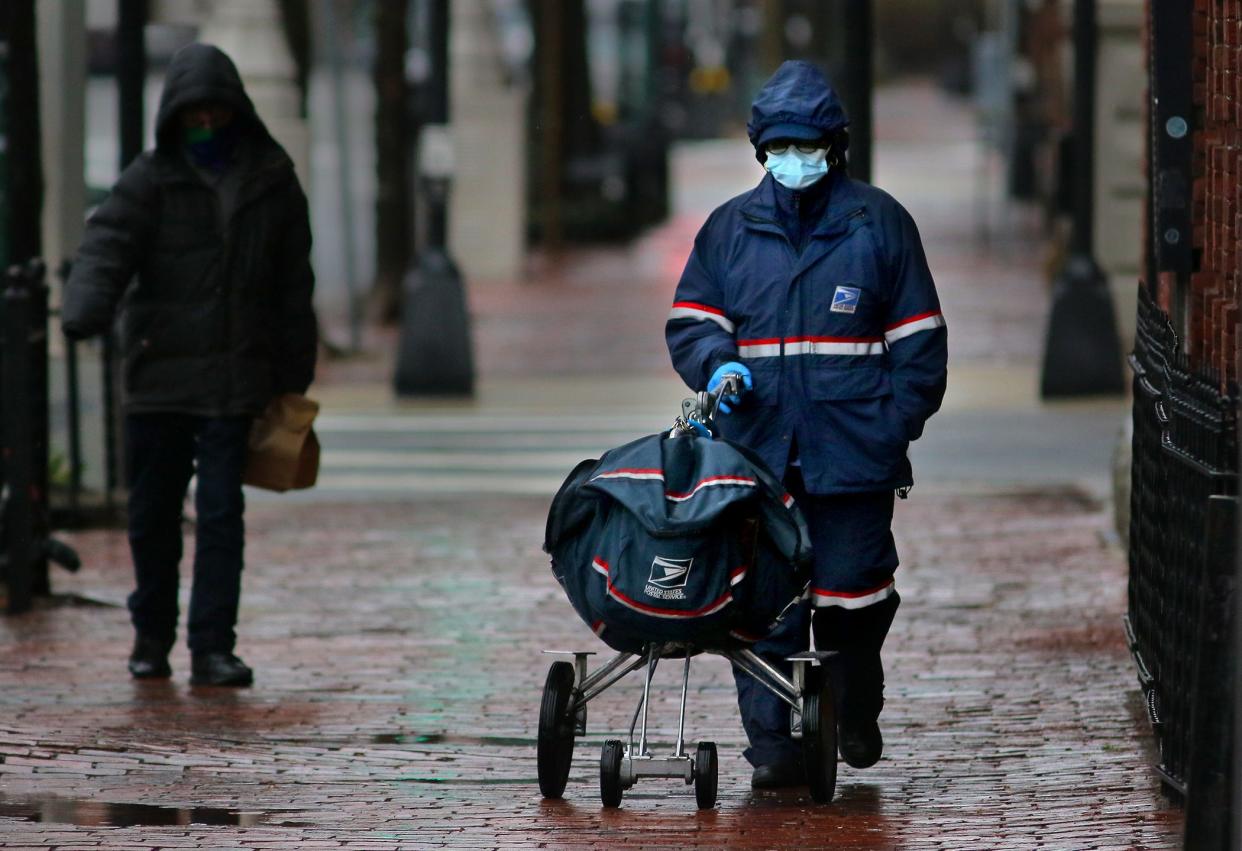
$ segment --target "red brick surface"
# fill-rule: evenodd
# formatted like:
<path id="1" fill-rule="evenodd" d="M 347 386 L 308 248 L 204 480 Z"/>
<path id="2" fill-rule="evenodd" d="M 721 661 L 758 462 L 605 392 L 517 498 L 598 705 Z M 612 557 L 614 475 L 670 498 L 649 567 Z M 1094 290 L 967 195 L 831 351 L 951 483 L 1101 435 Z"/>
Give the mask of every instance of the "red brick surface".
<path id="1" fill-rule="evenodd" d="M 178 646 L 169 683 L 135 684 L 123 672 L 129 630 L 123 608 L 63 608 L 0 621 L 0 843 L 3 847 L 121 849 L 190 848 L 290 849 L 559 848 L 1122 849 L 1179 847 L 1179 816 L 1156 792 L 1131 663 L 1118 625 L 1124 606 L 1124 567 L 1098 508 L 1073 491 L 918 497 L 898 506 L 903 603 L 890 644 L 886 758 L 867 772 L 842 767 L 836 804 L 815 807 L 803 792 L 751 793 L 728 668 L 713 657 L 695 663 L 687 736 L 720 743 L 721 804 L 699 814 L 689 788 L 670 781 L 644 781 L 627 795 L 619 812 L 600 808 L 596 765 L 602 740 L 623 734 L 637 695 L 637 680 L 613 689 L 591 706 L 588 734 L 578 746 L 565 801 L 541 801 L 535 782 L 535 729 L 547 647 L 604 649 L 572 613 L 539 552 L 546 501 L 521 499 L 285 507 L 269 503 L 252 512 L 240 650 L 258 671 L 253 690 L 190 689 L 185 650 Z M 12 815 L 33 800 L 50 813 L 99 820 L 108 802 L 231 808 L 246 812 L 250 826 L 115 827 L 35 822 Z M 73 536 L 92 568 L 64 587 L 119 603 L 128 589 L 127 547 L 120 532 L 92 532 Z M 669 745 L 675 724 L 675 673 L 661 670 L 653 719 L 658 744 Z"/>
<path id="2" fill-rule="evenodd" d="M 1238 356 L 1236 329 L 1242 235 L 1238 222 L 1242 207 L 1242 14 L 1234 0 L 1209 0 L 1195 3 L 1195 100 L 1202 113 L 1202 126 L 1197 127 L 1194 163 L 1194 240 L 1200 252 L 1199 270 L 1190 280 L 1189 331 L 1186 347 L 1200 368 L 1215 370 L 1225 381 L 1236 379 Z"/>

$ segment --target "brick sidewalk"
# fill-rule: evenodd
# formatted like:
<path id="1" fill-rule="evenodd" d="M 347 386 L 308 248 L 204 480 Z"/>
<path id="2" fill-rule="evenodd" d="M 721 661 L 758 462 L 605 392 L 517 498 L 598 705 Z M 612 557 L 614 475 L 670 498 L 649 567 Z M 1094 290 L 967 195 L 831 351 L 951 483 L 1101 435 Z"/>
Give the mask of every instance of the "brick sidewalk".
<path id="1" fill-rule="evenodd" d="M 603 648 L 573 615 L 539 552 L 546 501 L 522 498 L 359 505 L 260 506 L 252 512 L 240 650 L 259 672 L 251 691 L 189 689 L 185 647 L 175 650 L 171 684 L 133 684 L 123 669 L 130 633 L 123 608 L 69 607 L 0 620 L 0 844 L 7 848 L 683 848 L 1176 848 L 1180 817 L 1160 797 L 1148 765 L 1146 728 L 1138 721 L 1133 672 L 1119 630 L 1125 571 L 1098 509 L 1073 491 L 915 498 L 899 507 L 904 603 L 891 640 L 886 759 L 865 773 L 842 767 L 836 805 L 818 808 L 803 794 L 751 794 L 727 666 L 715 657 L 695 664 L 688 739 L 714 739 L 722 749 L 721 802 L 713 812 L 697 813 L 688 787 L 650 780 L 631 791 L 619 812 L 600 809 L 596 769 L 600 744 L 626 728 L 639 684 L 630 680 L 592 705 L 588 736 L 579 744 L 565 802 L 542 802 L 535 783 L 535 729 L 547 647 Z M 113 531 L 74 535 L 91 568 L 59 588 L 119 605 L 130 585 L 124 537 Z M 105 804 L 158 804 L 179 826 L 111 827 L 59 823 L 124 818 Z M 676 675 L 667 669 L 659 679 L 656 736 L 669 743 L 675 725 Z M 197 817 L 241 821 L 245 826 L 188 825 L 190 807 L 240 811 L 241 817 L 200 809 Z"/>

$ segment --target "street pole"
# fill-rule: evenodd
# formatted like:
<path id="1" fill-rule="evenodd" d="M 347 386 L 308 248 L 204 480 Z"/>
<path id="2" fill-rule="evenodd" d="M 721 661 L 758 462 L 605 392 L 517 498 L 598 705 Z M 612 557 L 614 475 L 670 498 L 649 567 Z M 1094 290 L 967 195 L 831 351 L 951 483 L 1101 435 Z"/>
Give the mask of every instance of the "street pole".
<path id="1" fill-rule="evenodd" d="M 1090 395 L 1121 395 L 1124 391 L 1120 346 L 1108 281 L 1093 256 L 1096 57 L 1098 34 L 1096 0 L 1074 0 L 1074 156 L 1073 165 L 1074 191 L 1073 228 L 1069 255 L 1054 285 L 1053 302 L 1045 343 L 1040 395 L 1045 398 Z"/>
<path id="2" fill-rule="evenodd" d="M 844 41 L 840 46 L 841 70 L 836 81 L 845 104 L 850 121 L 849 133 L 848 169 L 851 177 L 867 182 L 872 181 L 873 101 L 874 79 L 873 63 L 874 21 L 872 0 L 846 0 L 841 4 L 840 37 Z"/>
<path id="3" fill-rule="evenodd" d="M 144 34 L 147 17 L 147 0 L 118 0 L 117 47 L 117 72 L 119 119 L 120 167 L 122 171 L 143 151 L 144 131 L 144 90 L 146 74 L 146 60 Z"/>
<path id="4" fill-rule="evenodd" d="M 340 195 L 341 227 L 343 244 L 345 280 L 348 303 L 350 352 L 355 353 L 361 351 L 361 301 L 357 291 L 356 268 L 356 243 L 354 231 L 352 178 L 352 166 L 345 103 L 346 97 L 339 31 L 335 18 L 334 7 L 335 0 L 321 0 L 320 7 L 327 30 L 327 51 L 330 61 L 333 95 L 333 118 L 337 156 L 338 187 Z"/>
<path id="5" fill-rule="evenodd" d="M 118 15 L 116 32 L 119 142 L 119 167 L 122 172 L 142 152 L 144 144 L 144 92 L 147 69 L 144 35 L 148 12 L 146 0 L 118 0 Z M 115 368 L 118 356 L 114 335 L 110 329 L 103 334 L 102 372 L 105 464 L 105 505 L 111 511 L 115 494 L 124 476 L 124 449 L 121 437 L 120 375 Z"/>
<path id="6" fill-rule="evenodd" d="M 403 280 L 402 320 L 394 384 L 398 396 L 456 396 L 473 394 L 474 382 L 473 359 L 463 280 L 447 249 L 447 207 L 454 165 L 454 147 L 449 127 L 449 0 L 430 0 L 429 14 L 431 77 L 427 84 L 426 113 L 420 123 L 418 180 L 426 203 L 427 241 L 415 268 L 408 272 Z"/>
<path id="7" fill-rule="evenodd" d="M 565 135 L 562 123 L 565 111 L 565 85 L 563 76 L 565 45 L 563 11 L 559 3 L 545 3 L 537 10 L 536 23 L 538 30 L 537 55 L 539 82 L 540 120 L 542 124 L 539 143 L 541 153 L 540 170 L 540 207 L 541 241 L 546 252 L 553 255 L 561 249 L 563 240 L 562 204 Z"/>

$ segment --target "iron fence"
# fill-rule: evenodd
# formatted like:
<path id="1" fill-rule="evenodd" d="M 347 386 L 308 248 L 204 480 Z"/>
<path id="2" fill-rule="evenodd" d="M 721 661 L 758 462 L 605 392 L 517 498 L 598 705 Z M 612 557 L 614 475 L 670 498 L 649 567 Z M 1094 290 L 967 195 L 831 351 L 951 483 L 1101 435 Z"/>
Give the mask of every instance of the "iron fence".
<path id="1" fill-rule="evenodd" d="M 53 360 L 49 342 L 52 314 L 44 264 L 39 259 L 10 267 L 0 274 L 0 577 L 5 587 L 5 607 L 10 614 L 29 610 L 36 598 L 50 595 L 49 561 L 72 571 L 80 568 L 80 559 L 72 549 L 51 535 L 54 526 L 82 525 L 81 486 L 81 424 L 76 345 L 66 341 L 63 363 L 66 381 L 64 406 L 67 434 L 67 466 L 64 483 L 53 482 L 51 466 L 52 398 L 49 382 Z M 59 506 L 53 496 L 55 489 L 64 494 Z M 105 413 L 111 415 L 111 400 L 105 400 Z"/>
<path id="2" fill-rule="evenodd" d="M 8 589 L 8 611 L 17 613 L 30 607 L 33 596 L 48 592 L 47 559 L 41 544 L 48 536 L 48 389 L 47 290 L 41 261 L 7 268 L 0 285 L 0 572 Z"/>
<path id="3" fill-rule="evenodd" d="M 1233 659 L 1228 644 L 1235 573 L 1237 486 L 1237 388 L 1223 387 L 1219 376 L 1191 368 L 1168 316 L 1153 302 L 1145 287 L 1140 287 L 1137 334 L 1131 364 L 1134 375 L 1134 422 L 1127 633 L 1160 752 L 1158 771 L 1166 787 L 1187 798 L 1189 837 L 1192 809 L 1198 813 L 1226 789 L 1232 736 L 1227 709 L 1232 700 Z"/>

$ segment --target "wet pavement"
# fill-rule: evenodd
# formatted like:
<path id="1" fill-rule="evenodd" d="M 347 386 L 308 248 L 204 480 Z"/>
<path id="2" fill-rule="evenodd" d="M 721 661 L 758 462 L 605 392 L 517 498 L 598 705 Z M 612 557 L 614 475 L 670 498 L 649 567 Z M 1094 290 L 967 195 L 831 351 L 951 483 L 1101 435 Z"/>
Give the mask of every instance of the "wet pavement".
<path id="1" fill-rule="evenodd" d="M 1119 400 L 1044 407 L 1031 396 L 1044 302 L 1039 260 L 1013 229 L 985 249 L 974 239 L 973 148 L 935 116 L 949 109 L 930 89 L 886 91 L 878 105 L 880 178 L 919 219 L 945 302 L 953 348 L 950 397 L 916 454 L 921 483 L 897 511 L 902 604 L 886 654 L 889 676 L 885 759 L 865 772 L 841 766 L 836 802 L 817 807 L 805 792 L 752 793 L 728 665 L 714 657 L 695 659 L 687 725 L 688 741 L 715 740 L 721 757 L 720 801 L 712 811 L 697 812 L 692 788 L 667 780 L 643 780 L 615 811 L 600 807 L 597 764 L 604 739 L 625 736 L 641 685 L 633 677 L 592 703 L 563 801 L 542 801 L 536 784 L 535 731 L 549 647 L 607 651 L 572 613 L 539 551 L 551 488 L 578 458 L 668 423 L 682 391 L 670 377 L 660 329 L 673 282 L 703 210 L 755 175 L 731 169 L 736 143 L 692 145 L 679 151 L 677 216 L 632 247 L 589 251 L 534 265 L 534 279 L 472 289 L 482 388 L 473 402 L 396 403 L 389 397 L 383 356 L 327 364 L 316 392 L 324 402 L 324 490 L 296 499 L 251 494 L 239 651 L 257 671 L 253 689 L 190 688 L 184 643 L 173 650 L 171 682 L 134 683 L 123 669 L 131 638 L 124 603 L 130 571 L 124 533 L 96 530 L 66 536 L 84 556 L 83 572 L 54 579 L 67 604 L 0 621 L 0 848 L 80 849 L 565 848 L 1115 849 L 1180 847 L 1180 813 L 1162 797 L 1151 769 L 1150 739 L 1119 621 L 1125 606 L 1125 567 L 1104 502 L 1108 440 L 1124 406 Z M 656 748 L 672 747 L 679 674 L 661 668 L 653 701 Z M 392 342 L 380 333 L 371 344 L 381 354 Z"/>
<path id="2" fill-rule="evenodd" d="M 4 847 L 198 848 L 673 847 L 776 848 L 1176 848 L 1179 818 L 1157 794 L 1118 618 L 1123 608 L 1123 567 L 1099 506 L 1072 489 L 915 498 L 898 506 L 903 604 L 890 645 L 885 760 L 865 772 L 842 766 L 836 803 L 820 808 L 803 792 L 751 793 L 727 665 L 715 657 L 693 664 L 687 739 L 717 741 L 721 756 L 720 802 L 713 812 L 697 812 L 691 788 L 674 781 L 647 780 L 632 789 L 617 812 L 600 808 L 597 765 L 603 740 L 624 735 L 639 692 L 634 677 L 592 703 L 586 738 L 579 740 L 564 802 L 542 802 L 537 790 L 534 739 L 547 648 L 604 649 L 570 612 L 539 551 L 546 500 L 521 497 L 259 507 L 252 511 L 241 648 L 259 673 L 251 690 L 190 688 L 186 650 L 173 651 L 174 678 L 168 683 L 132 683 L 122 669 L 129 638 L 123 598 L 129 576 L 120 535 L 97 531 L 74 536 L 93 569 L 61 587 L 116 606 L 57 608 L 7 620 L 0 669 L 0 831 Z M 653 720 L 657 745 L 668 750 L 676 731 L 677 674 L 659 671 Z"/>

